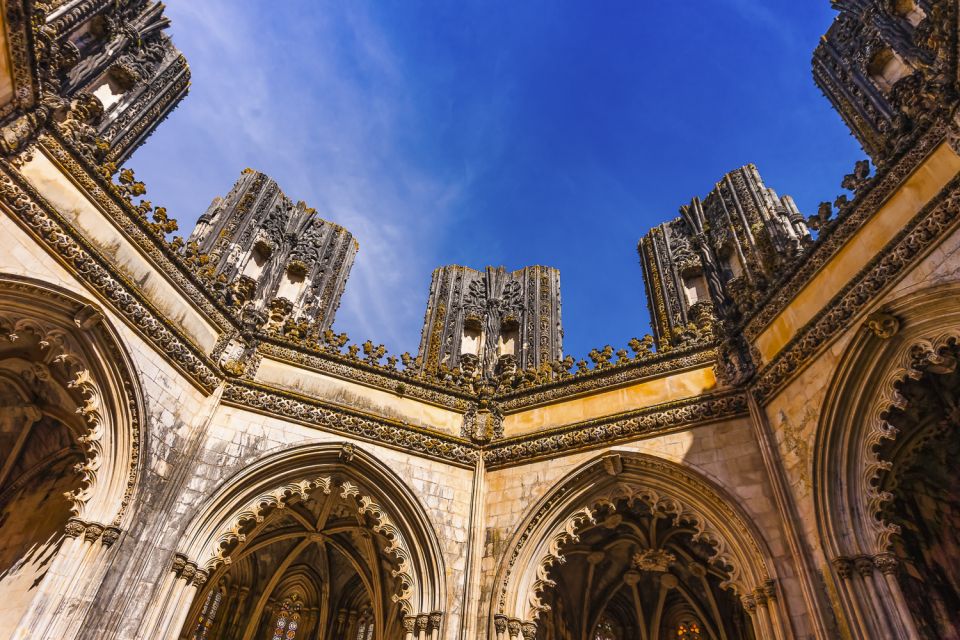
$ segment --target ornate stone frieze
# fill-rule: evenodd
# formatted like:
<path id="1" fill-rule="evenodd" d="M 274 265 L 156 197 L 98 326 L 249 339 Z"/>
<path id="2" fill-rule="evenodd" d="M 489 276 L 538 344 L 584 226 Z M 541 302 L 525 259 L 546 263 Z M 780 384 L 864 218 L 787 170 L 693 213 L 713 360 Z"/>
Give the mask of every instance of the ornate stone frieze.
<path id="1" fill-rule="evenodd" d="M 258 346 L 257 350 L 260 355 L 288 362 L 343 379 L 394 392 L 400 396 L 406 396 L 441 406 L 463 411 L 468 408 L 470 396 L 465 393 L 457 393 L 438 385 L 433 385 L 427 380 L 420 379 L 401 371 L 389 372 L 380 367 L 371 366 L 359 361 L 350 361 L 347 357 L 337 354 L 306 350 L 280 344 L 270 340 L 263 340 Z"/>
<path id="2" fill-rule="evenodd" d="M 319 403 L 244 383 L 239 382 L 227 384 L 222 401 L 275 416 L 294 420 L 370 441 L 379 443 L 465 466 L 472 466 L 480 456 L 477 450 L 469 441 L 433 433 L 410 426 Z"/>
<path id="3" fill-rule="evenodd" d="M 820 347 L 849 326 L 853 319 L 886 287 L 902 276 L 916 260 L 925 254 L 926 250 L 953 228 L 960 219 L 960 178 L 955 179 L 902 230 L 892 242 L 847 285 L 832 303 L 828 305 L 803 329 L 784 348 L 760 373 L 751 391 L 761 403 L 771 396 L 814 356 Z"/>
<path id="4" fill-rule="evenodd" d="M 748 414 L 747 401 L 742 392 L 736 391 L 709 396 L 701 396 L 687 400 L 653 406 L 629 413 L 497 441 L 483 451 L 484 459 L 488 468 L 496 468 L 519 462 L 525 462 L 614 444 L 632 439 L 657 435 L 677 429 Z"/>
<path id="5" fill-rule="evenodd" d="M 234 326 L 234 322 L 226 308 L 216 303 L 210 295 L 205 284 L 184 264 L 181 255 L 173 250 L 162 236 L 158 236 L 129 200 L 117 194 L 115 186 L 105 178 L 83 157 L 70 152 L 64 140 L 55 133 L 41 137 L 40 143 L 61 168 L 65 170 L 77 184 L 125 233 L 177 286 L 219 329 L 225 330 Z M 39 202 L 49 207 L 30 185 L 22 183 L 22 187 Z"/>

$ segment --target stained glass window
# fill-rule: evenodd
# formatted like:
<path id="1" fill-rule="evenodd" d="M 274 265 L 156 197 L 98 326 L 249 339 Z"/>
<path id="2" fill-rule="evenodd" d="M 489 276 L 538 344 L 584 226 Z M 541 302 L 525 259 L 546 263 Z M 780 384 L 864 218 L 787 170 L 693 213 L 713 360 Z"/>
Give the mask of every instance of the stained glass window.
<path id="1" fill-rule="evenodd" d="M 698 622 L 694 620 L 687 620 L 679 624 L 677 628 L 676 636 L 678 640 L 702 640 L 700 628 Z"/>
<path id="2" fill-rule="evenodd" d="M 216 620 L 217 613 L 222 600 L 223 594 L 220 589 L 214 589 L 209 592 L 199 615 L 196 629 L 193 636 L 194 640 L 205 640 L 208 636 Z"/>
<path id="3" fill-rule="evenodd" d="M 283 603 L 277 615 L 277 618 L 273 633 L 272 640 L 295 640 L 300 621 L 299 604 L 292 603 L 288 598 Z"/>
<path id="4" fill-rule="evenodd" d="M 608 618 L 604 616 L 597 625 L 595 634 L 594 635 L 594 640 L 620 640 L 620 634 L 618 633 L 617 626 Z"/>

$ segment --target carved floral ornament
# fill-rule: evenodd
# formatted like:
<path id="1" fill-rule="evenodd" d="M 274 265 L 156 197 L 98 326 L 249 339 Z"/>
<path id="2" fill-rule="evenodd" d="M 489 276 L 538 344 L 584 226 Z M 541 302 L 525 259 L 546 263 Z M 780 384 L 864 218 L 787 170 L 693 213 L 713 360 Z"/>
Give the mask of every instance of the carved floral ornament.
<path id="1" fill-rule="evenodd" d="M 101 538 L 108 545 L 115 541 L 135 488 L 140 451 L 141 396 L 130 373 L 129 361 L 99 310 L 70 293 L 11 276 L 1 276 L 0 281 L 0 374 L 16 385 L 27 386 L 39 413 L 54 416 L 71 430 L 83 454 L 83 460 L 74 467 L 80 481 L 77 488 L 65 494 L 71 505 L 72 518 L 67 529 L 67 535 Z M 75 420 L 64 417 L 63 411 L 74 411 Z"/>
<path id="2" fill-rule="evenodd" d="M 900 528 L 884 520 L 881 514 L 894 495 L 882 489 L 883 476 L 892 467 L 892 461 L 882 458 L 880 453 L 886 441 L 896 441 L 900 431 L 887 420 L 893 410 L 908 410 L 908 400 L 899 390 L 904 382 L 949 372 L 958 367 L 954 353 L 960 340 L 960 312 L 955 302 L 960 293 L 960 285 L 952 284 L 913 293 L 886 306 L 880 318 L 887 329 L 891 328 L 890 318 L 896 318 L 899 331 L 892 335 L 886 330 L 877 333 L 869 324 L 877 318 L 875 313 L 847 349 L 831 385 L 821 418 L 816 446 L 815 476 L 821 489 L 816 495 L 818 518 L 828 552 L 833 558 L 883 557 L 891 551 L 891 539 Z M 845 469 L 845 473 L 837 474 L 835 469 Z"/>
<path id="3" fill-rule="evenodd" d="M 751 595 L 763 589 L 773 575 L 768 568 L 770 556 L 757 533 L 743 516 L 733 507 L 734 501 L 703 479 L 677 464 L 641 454 L 616 453 L 602 456 L 573 473 L 535 507 L 512 542 L 499 571 L 494 612 L 497 617 L 532 622 L 548 609 L 541 596 L 554 585 L 550 572 L 552 567 L 565 562 L 564 551 L 566 545 L 577 541 L 584 527 L 595 524 L 598 511 L 616 512 L 619 504 L 644 504 L 655 514 L 670 519 L 674 525 L 691 531 L 694 540 L 707 544 L 713 551 L 711 561 L 727 574 L 722 586 L 741 596 Z M 649 554 L 633 560 L 649 570 L 666 570 L 671 558 Z M 611 464 L 611 456 L 619 458 L 620 464 Z"/>

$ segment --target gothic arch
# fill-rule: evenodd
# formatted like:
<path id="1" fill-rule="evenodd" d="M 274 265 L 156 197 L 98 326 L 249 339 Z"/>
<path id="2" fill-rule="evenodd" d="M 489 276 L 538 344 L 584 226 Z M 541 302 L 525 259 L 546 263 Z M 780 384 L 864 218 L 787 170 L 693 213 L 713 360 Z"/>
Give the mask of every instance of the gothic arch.
<path id="1" fill-rule="evenodd" d="M 178 633 L 186 616 L 198 607 L 193 595 L 202 591 L 206 580 L 216 580 L 272 540 L 296 539 L 321 541 L 336 548 L 340 558 L 351 566 L 360 582 L 356 588 L 385 592 L 386 586 L 378 586 L 354 553 L 326 531 L 312 532 L 308 517 L 300 508 L 306 501 L 334 500 L 339 513 L 349 513 L 368 532 L 361 535 L 391 563 L 391 572 L 397 586 L 394 592 L 387 594 L 403 614 L 403 626 L 429 620 L 432 627 L 438 627 L 446 602 L 445 570 L 438 540 L 423 508 L 411 490 L 389 467 L 367 452 L 346 443 L 301 445 L 273 453 L 228 478 L 209 498 L 184 532 L 161 601 L 167 602 L 167 611 L 159 613 L 155 633 L 159 638 Z M 269 538 L 258 537 L 277 514 L 304 525 L 296 534 L 275 526 Z M 381 621 L 377 637 L 384 637 L 388 624 Z"/>
<path id="2" fill-rule="evenodd" d="M 760 534 L 732 497 L 710 480 L 679 464 L 653 456 L 631 452 L 612 452 L 594 459 L 571 473 L 532 508 L 508 546 L 499 567 L 490 610 L 490 637 L 499 640 L 537 637 L 537 620 L 548 608 L 541 597 L 554 583 L 550 569 L 565 562 L 564 546 L 577 541 L 585 527 L 597 524 L 595 517 L 602 511 L 615 516 L 623 504 L 641 504 L 654 516 L 684 527 L 694 539 L 711 549 L 709 563 L 724 573 L 723 586 L 739 598 L 750 613 L 757 638 L 785 638 L 788 632 L 787 614 L 778 593 L 773 559 Z"/>
<path id="3" fill-rule="evenodd" d="M 814 465 L 815 501 L 819 531 L 827 561 L 831 563 L 834 580 L 840 587 L 840 607 L 854 637 L 871 637 L 878 633 L 900 638 L 919 637 L 909 608 L 897 583 L 898 562 L 891 552 L 900 527 L 883 516 L 894 495 L 883 483 L 894 462 L 884 452 L 907 436 L 890 421 L 893 414 L 910 409 L 910 400 L 902 393 L 904 386 L 948 370 L 953 357 L 947 354 L 960 342 L 960 283 L 950 283 L 915 292 L 884 305 L 882 311 L 870 315 L 845 350 L 829 387 L 817 434 Z"/>
<path id="4" fill-rule="evenodd" d="M 89 602 L 80 595 L 95 587 L 102 560 L 131 518 L 131 505 L 140 470 L 144 401 L 132 362 L 120 338 L 96 305 L 76 293 L 28 278 L 2 274 L 0 281 L 0 482 L 2 579 L 32 578 L 20 591 L 30 593 L 32 603 L 26 617 L 4 610 L 6 623 L 56 638 L 71 616 L 49 617 L 57 602 L 68 603 L 78 620 Z"/>
<path id="5" fill-rule="evenodd" d="M 145 413 L 144 402 L 133 364 L 119 337 L 96 305 L 65 289 L 28 278 L 3 275 L 0 279 L 0 357 L 29 340 L 36 340 L 43 367 L 54 381 L 74 400 L 76 413 L 84 419 L 85 433 L 78 435 L 84 450 L 81 486 L 69 496 L 73 516 L 81 521 L 120 529 L 129 517 L 128 507 L 135 489 L 140 464 L 141 426 Z M 10 374 L 23 374 L 10 369 Z"/>

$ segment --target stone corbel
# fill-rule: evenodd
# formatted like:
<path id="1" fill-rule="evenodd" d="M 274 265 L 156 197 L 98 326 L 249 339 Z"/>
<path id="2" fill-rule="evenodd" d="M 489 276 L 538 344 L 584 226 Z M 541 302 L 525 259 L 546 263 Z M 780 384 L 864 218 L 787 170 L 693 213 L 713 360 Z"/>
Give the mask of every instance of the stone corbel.
<path id="1" fill-rule="evenodd" d="M 885 312 L 878 311 L 870 314 L 866 318 L 863 326 L 869 330 L 876 337 L 883 340 L 887 340 L 893 337 L 899 332 L 901 324 L 899 319 L 893 315 Z"/>
<path id="2" fill-rule="evenodd" d="M 603 456 L 601 459 L 604 469 L 609 476 L 618 476 L 623 470 L 623 461 L 621 455 L 618 453 L 612 453 Z"/>

